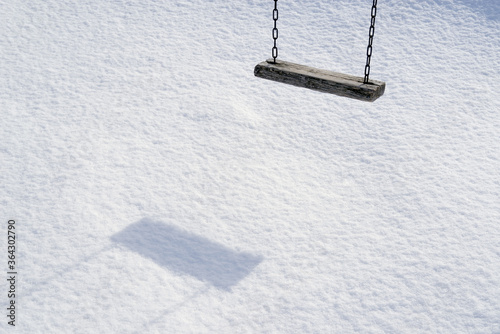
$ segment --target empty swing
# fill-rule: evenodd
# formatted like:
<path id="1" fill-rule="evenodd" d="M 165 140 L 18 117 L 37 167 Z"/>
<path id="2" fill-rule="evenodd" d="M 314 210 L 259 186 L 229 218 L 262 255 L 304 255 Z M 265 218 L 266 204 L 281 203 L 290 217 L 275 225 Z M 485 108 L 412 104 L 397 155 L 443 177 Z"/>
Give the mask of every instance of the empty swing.
<path id="1" fill-rule="evenodd" d="M 278 36 L 278 31 L 277 27 L 278 15 L 277 0 L 274 0 L 275 4 L 273 12 L 274 28 L 272 31 L 274 43 L 272 50 L 272 58 L 262 62 L 256 65 L 254 71 L 255 76 L 266 79 L 323 92 L 370 102 L 375 101 L 378 97 L 382 96 L 385 90 L 385 82 L 369 79 L 372 50 L 373 36 L 374 38 L 377 0 L 373 0 L 371 15 L 371 23 L 369 31 L 369 40 L 367 50 L 367 59 L 364 73 L 364 77 L 359 77 L 311 67 L 280 60 L 277 60 L 278 54 L 277 42 Z"/>

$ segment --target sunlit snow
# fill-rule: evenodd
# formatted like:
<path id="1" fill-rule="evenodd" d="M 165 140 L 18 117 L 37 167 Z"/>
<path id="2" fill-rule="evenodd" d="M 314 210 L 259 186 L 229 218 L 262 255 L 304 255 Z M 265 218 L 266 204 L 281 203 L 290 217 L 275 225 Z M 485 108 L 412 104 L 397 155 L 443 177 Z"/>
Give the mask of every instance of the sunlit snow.
<path id="1" fill-rule="evenodd" d="M 496 0 L 380 0 L 378 6 L 371 78 L 387 82 L 385 94 L 372 104 L 254 78 L 253 66 L 271 56 L 274 1 L 169 0 L 161 1 L 35 0 L 0 2 L 0 197 L 4 278 L 7 273 L 7 220 L 16 220 L 18 273 L 16 331 L 25 333 L 500 333 L 500 2 Z M 355 75 L 363 76 L 372 1 L 351 0 L 329 1 L 279 0 L 279 59 Z M 3 313 L 0 333 L 13 331 L 7 322 L 8 282 L 4 279 L 0 293 Z"/>

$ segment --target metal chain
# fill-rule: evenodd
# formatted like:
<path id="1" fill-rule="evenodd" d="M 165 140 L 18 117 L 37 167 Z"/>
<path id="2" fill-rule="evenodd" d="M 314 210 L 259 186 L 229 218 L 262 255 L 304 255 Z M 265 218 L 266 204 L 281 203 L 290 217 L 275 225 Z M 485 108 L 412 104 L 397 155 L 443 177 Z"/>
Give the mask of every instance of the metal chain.
<path id="1" fill-rule="evenodd" d="M 278 0 L 274 0 L 275 4 L 273 12 L 274 27 L 272 31 L 273 38 L 274 42 L 274 45 L 272 49 L 272 56 L 274 60 L 274 63 L 276 63 L 276 59 L 278 56 L 278 50 L 277 46 L 278 32 L 277 26 L 278 16 L 278 11 L 277 4 Z"/>
<path id="2" fill-rule="evenodd" d="M 373 39 L 375 31 L 375 23 L 377 8 L 377 0 L 373 0 L 373 3 L 371 11 L 371 23 L 369 31 L 369 40 L 367 50 L 367 58 L 365 67 L 364 78 L 364 83 L 369 83 L 370 65 L 372 53 L 372 47 Z"/>

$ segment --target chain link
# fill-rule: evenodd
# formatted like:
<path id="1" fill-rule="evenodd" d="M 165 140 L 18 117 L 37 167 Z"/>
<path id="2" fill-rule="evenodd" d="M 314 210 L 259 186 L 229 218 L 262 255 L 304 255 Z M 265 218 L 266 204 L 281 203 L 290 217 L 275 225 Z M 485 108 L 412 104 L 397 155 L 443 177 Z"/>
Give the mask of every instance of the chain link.
<path id="1" fill-rule="evenodd" d="M 277 27 L 278 15 L 279 17 L 277 5 L 278 0 L 274 0 L 275 4 L 273 12 L 274 27 L 272 31 L 273 41 L 274 39 L 274 45 L 272 49 L 272 56 L 274 60 L 274 63 L 276 63 L 276 59 L 278 56 L 278 49 L 277 47 L 278 31 Z"/>
<path id="2" fill-rule="evenodd" d="M 367 57 L 364 74 L 364 83 L 369 83 L 370 65 L 372 53 L 372 47 L 375 30 L 375 23 L 377 8 L 377 0 L 373 0 L 373 3 L 371 11 L 371 23 L 369 31 L 369 38 L 367 50 Z"/>

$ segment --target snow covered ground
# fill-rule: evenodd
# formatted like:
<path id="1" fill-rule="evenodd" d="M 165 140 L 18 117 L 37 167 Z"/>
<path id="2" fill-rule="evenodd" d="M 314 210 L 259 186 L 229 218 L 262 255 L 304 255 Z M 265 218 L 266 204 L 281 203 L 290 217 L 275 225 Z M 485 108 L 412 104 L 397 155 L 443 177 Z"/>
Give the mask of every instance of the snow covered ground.
<path id="1" fill-rule="evenodd" d="M 371 104 L 254 78 L 253 66 L 270 56 L 273 1 L 256 0 L 240 1 L 205 0 L 155 1 L 123 0 L 0 1 L 0 196 L 3 260 L 0 268 L 7 277 L 7 220 L 16 219 L 18 273 L 16 331 L 29 333 L 500 333 L 500 2 L 496 0 L 379 0 L 371 77 L 388 82 L 385 95 Z M 362 76 L 364 66 L 371 1 L 352 0 L 328 1 L 279 0 L 280 59 Z M 0 302 L 4 311 L 0 330 L 3 334 L 15 330 L 7 324 L 8 282 L 3 278 Z"/>

